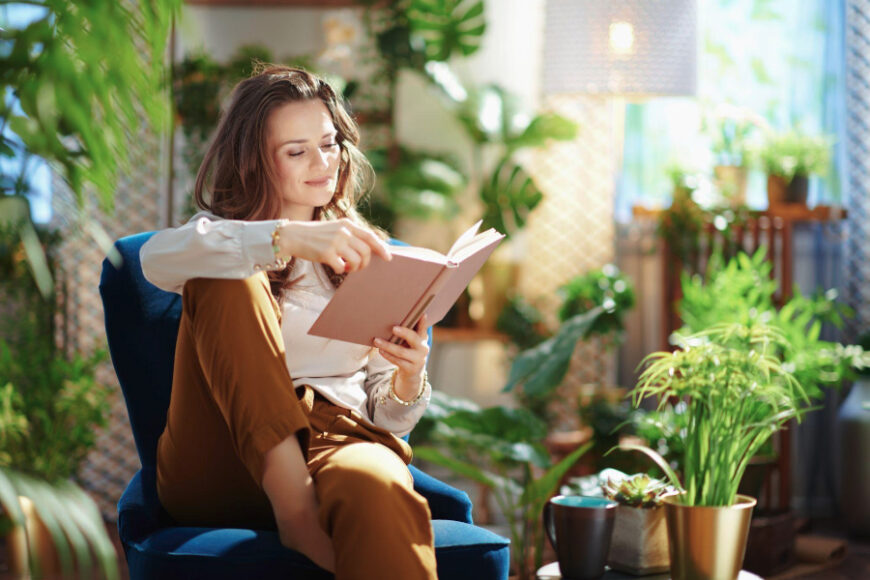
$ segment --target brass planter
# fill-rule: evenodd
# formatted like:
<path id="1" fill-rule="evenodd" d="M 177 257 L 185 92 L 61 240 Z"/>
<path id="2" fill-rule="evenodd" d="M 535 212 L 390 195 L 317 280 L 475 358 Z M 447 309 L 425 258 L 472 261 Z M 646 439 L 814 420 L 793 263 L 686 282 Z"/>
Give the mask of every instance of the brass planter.
<path id="1" fill-rule="evenodd" d="M 19 496 L 19 502 L 25 517 L 25 525 L 12 529 L 6 537 L 9 570 L 13 578 L 29 578 L 34 574 L 39 577 L 52 578 L 60 578 L 62 572 L 58 555 L 51 534 L 37 513 L 32 501 L 27 497 Z M 30 567 L 29 553 L 32 553 L 39 567 L 38 574 Z"/>
<path id="2" fill-rule="evenodd" d="M 752 512 L 757 500 L 753 498 L 739 494 L 734 505 L 722 507 L 690 506 L 682 505 L 680 496 L 669 497 L 664 500 L 668 532 L 671 567 L 671 579 L 676 580 L 736 580 L 742 567 Z"/>

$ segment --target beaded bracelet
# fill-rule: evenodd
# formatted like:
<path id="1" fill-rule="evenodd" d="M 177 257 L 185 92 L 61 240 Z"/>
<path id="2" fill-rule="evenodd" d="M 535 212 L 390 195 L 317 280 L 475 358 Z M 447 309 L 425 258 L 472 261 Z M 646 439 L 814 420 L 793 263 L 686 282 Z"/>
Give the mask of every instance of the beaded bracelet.
<path id="1" fill-rule="evenodd" d="M 395 385 L 397 373 L 394 371 L 390 381 L 389 398 L 403 406 L 414 406 L 422 399 L 424 394 L 425 394 L 427 385 L 429 385 L 428 380 L 428 376 L 426 371 L 424 368 L 423 375 L 420 389 L 417 395 L 411 401 L 406 401 L 398 397 L 398 396 L 395 392 Z"/>
<path id="2" fill-rule="evenodd" d="M 280 269 L 286 267 L 288 260 L 280 256 L 281 250 L 279 243 L 280 241 L 280 229 L 288 223 L 288 220 L 279 220 L 276 224 L 275 228 L 271 235 L 271 244 L 274 256 L 276 261 L 272 264 L 275 268 Z"/>

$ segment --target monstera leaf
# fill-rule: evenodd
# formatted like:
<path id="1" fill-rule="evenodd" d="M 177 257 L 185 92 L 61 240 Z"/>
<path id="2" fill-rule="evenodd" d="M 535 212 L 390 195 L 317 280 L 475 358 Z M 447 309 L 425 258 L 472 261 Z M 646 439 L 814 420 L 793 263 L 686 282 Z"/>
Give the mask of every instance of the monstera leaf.
<path id="1" fill-rule="evenodd" d="M 484 4 L 482 0 L 411 0 L 408 12 L 408 18 L 412 35 L 420 37 L 425 44 L 425 53 L 428 60 L 445 61 L 457 52 L 466 57 L 479 49 L 482 36 L 486 28 L 484 17 Z"/>
<path id="2" fill-rule="evenodd" d="M 497 165 L 489 178 L 482 186 L 480 196 L 485 205 L 482 228 L 494 228 L 507 236 L 523 227 L 529 214 L 544 197 L 531 178 L 520 165 L 513 161 L 509 156 L 504 156 Z"/>

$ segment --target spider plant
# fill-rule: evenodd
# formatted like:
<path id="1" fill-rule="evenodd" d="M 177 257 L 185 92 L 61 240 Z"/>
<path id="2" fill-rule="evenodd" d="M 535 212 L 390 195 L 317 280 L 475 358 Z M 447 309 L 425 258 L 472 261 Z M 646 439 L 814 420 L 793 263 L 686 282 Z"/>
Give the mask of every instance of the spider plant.
<path id="1" fill-rule="evenodd" d="M 781 429 L 792 419 L 800 420 L 805 413 L 812 409 L 808 395 L 776 354 L 787 346 L 784 334 L 775 327 L 761 323 L 720 324 L 703 331 L 680 338 L 679 348 L 674 352 L 656 352 L 647 356 L 642 363 L 644 370 L 631 394 L 636 407 L 646 397 L 658 399 L 660 410 L 677 400 L 685 401 L 687 425 L 685 432 L 682 483 L 661 456 L 645 446 L 624 445 L 620 448 L 642 451 L 655 460 L 676 487 L 685 491 L 683 503 L 690 506 L 726 506 L 734 503 L 738 487 L 750 460 L 772 434 Z"/>

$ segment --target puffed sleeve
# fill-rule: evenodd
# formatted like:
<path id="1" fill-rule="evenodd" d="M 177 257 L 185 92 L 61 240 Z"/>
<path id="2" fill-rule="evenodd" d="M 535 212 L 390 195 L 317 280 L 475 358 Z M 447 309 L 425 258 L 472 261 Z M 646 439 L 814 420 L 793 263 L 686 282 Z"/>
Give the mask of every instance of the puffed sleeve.
<path id="1" fill-rule="evenodd" d="M 389 396 L 390 382 L 396 367 L 375 351 L 370 357 L 367 367 L 367 376 L 365 387 L 367 394 L 367 410 L 374 424 L 390 431 L 400 437 L 407 436 L 422 416 L 428 406 L 431 396 L 431 388 L 427 381 L 422 395 L 414 405 L 402 405 Z"/>
<path id="2" fill-rule="evenodd" d="M 180 294 L 186 281 L 195 278 L 244 279 L 260 271 L 278 268 L 272 248 L 272 235 L 281 220 L 247 221 L 222 219 L 201 211 L 180 227 L 162 230 L 154 234 L 141 248 L 140 255 L 143 273 L 146 279 L 159 288 Z"/>

